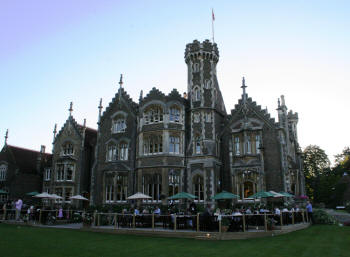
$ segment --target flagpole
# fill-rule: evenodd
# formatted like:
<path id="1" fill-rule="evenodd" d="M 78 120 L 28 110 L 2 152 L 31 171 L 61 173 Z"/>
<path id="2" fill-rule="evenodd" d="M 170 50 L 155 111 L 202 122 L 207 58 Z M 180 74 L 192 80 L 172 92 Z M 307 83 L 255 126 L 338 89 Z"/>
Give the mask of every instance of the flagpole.
<path id="1" fill-rule="evenodd" d="M 212 39 L 213 43 L 215 43 L 214 38 L 214 22 L 215 18 L 213 10 L 213 7 L 212 10 Z"/>

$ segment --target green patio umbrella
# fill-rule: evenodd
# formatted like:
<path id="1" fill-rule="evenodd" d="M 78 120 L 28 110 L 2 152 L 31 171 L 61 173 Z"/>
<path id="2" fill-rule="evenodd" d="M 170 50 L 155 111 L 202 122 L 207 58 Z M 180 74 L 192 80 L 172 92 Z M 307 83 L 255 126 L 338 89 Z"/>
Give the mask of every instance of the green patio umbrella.
<path id="1" fill-rule="evenodd" d="M 31 192 L 25 194 L 29 196 L 34 196 L 39 194 L 39 192 L 35 191 Z"/>
<path id="2" fill-rule="evenodd" d="M 290 194 L 287 192 L 279 192 L 279 194 L 281 194 L 286 197 L 296 197 L 294 195 Z"/>
<path id="3" fill-rule="evenodd" d="M 264 198 L 273 197 L 274 195 L 272 193 L 264 191 L 260 191 L 262 192 L 259 192 L 251 196 L 248 197 L 250 198 Z"/>
<path id="4" fill-rule="evenodd" d="M 225 191 L 223 191 L 219 193 L 212 197 L 210 198 L 216 200 L 228 199 L 232 199 L 239 198 L 239 196 L 235 194 Z"/>
<path id="5" fill-rule="evenodd" d="M 0 189 L 0 194 L 7 194 L 9 193 L 5 191 Z"/>
<path id="6" fill-rule="evenodd" d="M 189 193 L 185 192 L 181 192 L 177 194 L 167 198 L 170 200 L 181 199 L 193 199 L 197 198 L 197 197 Z"/>

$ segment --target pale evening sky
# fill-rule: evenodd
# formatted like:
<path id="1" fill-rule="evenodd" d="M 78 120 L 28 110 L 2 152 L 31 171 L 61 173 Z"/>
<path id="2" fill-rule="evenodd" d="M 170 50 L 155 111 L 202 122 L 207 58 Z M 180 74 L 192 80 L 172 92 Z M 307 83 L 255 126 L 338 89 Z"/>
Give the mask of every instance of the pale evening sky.
<path id="1" fill-rule="evenodd" d="M 65 0 L 57 1 L 33 0 L 29 1 L 0 0 L 0 85 L 1 89 L 0 114 L 0 135 L 4 136 L 9 128 L 8 144 L 39 150 L 42 144 L 51 150 L 54 123 L 60 128 L 68 117 L 69 102 L 74 101 L 73 116 L 80 124 L 86 118 L 88 127 L 97 128 L 98 101 L 101 97 L 105 108 L 117 92 L 120 73 L 124 73 L 125 89 L 136 102 L 141 89 L 146 93 L 154 86 L 167 95 L 175 87 L 181 93 L 187 91 L 186 66 L 183 58 L 185 45 L 196 39 L 201 41 L 211 38 L 211 7 L 215 13 L 215 39 L 220 52 L 220 59 L 217 67 L 219 84 L 228 113 L 234 107 L 241 95 L 241 77 L 245 76 L 249 96 L 276 118 L 277 98 L 285 94 L 287 108 L 299 113 L 298 135 L 300 144 L 303 148 L 313 143 L 324 149 L 331 159 L 346 146 L 350 146 L 350 121 L 348 117 L 350 88 L 350 1 L 181 1 L 111 1 Z"/>

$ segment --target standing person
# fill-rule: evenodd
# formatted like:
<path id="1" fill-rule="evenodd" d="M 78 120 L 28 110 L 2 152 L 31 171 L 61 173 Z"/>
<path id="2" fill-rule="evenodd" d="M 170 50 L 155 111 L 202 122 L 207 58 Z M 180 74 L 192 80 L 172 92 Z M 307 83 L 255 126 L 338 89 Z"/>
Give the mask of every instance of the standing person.
<path id="1" fill-rule="evenodd" d="M 2 219 L 5 220 L 6 220 L 7 205 L 7 203 L 5 202 L 2 207 L 3 212 L 3 216 Z"/>
<path id="2" fill-rule="evenodd" d="M 20 219 L 20 215 L 23 203 L 23 201 L 19 198 L 15 204 L 16 212 L 16 221 L 19 221 Z"/>
<path id="3" fill-rule="evenodd" d="M 58 214 L 58 218 L 60 219 L 63 219 L 63 210 L 61 205 L 59 208 Z"/>
<path id="4" fill-rule="evenodd" d="M 306 209 L 309 221 L 311 220 L 311 224 L 314 224 L 313 212 L 312 205 L 310 202 L 311 201 L 307 201 Z"/>

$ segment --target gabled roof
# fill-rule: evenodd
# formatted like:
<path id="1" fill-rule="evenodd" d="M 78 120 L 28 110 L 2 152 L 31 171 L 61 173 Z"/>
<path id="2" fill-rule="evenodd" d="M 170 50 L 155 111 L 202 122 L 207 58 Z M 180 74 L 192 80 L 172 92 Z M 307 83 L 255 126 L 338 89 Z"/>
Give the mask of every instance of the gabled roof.
<path id="1" fill-rule="evenodd" d="M 138 109 L 138 104 L 134 102 L 124 89 L 125 88 L 121 87 L 112 99 L 108 106 L 105 110 L 102 115 L 103 118 L 105 114 L 108 113 L 115 103 L 119 103 L 119 99 L 122 99 L 129 107 L 132 111 L 136 114 L 136 113 Z"/>
<path id="2" fill-rule="evenodd" d="M 247 94 L 241 96 L 241 98 L 238 103 L 232 111 L 231 109 L 231 113 L 227 118 L 227 123 L 230 124 L 234 121 L 237 120 L 238 117 L 243 114 L 243 116 L 245 115 L 249 117 L 253 114 L 254 114 L 266 124 L 272 128 L 276 128 L 278 125 L 275 121 L 275 119 L 271 117 L 267 110 L 262 109 L 260 105 L 257 105 L 255 101 L 251 100 L 253 99 L 247 96 L 249 95 Z"/>
<path id="3" fill-rule="evenodd" d="M 37 160 L 41 153 L 38 151 L 36 151 L 20 147 L 10 145 L 6 145 L 2 151 L 2 152 L 7 151 L 11 157 L 11 162 L 13 162 L 20 170 L 20 172 L 27 173 L 37 173 Z M 41 155 L 43 159 L 41 163 L 50 165 L 52 158 L 52 154 L 45 153 Z"/>
<path id="4" fill-rule="evenodd" d="M 151 91 L 140 101 L 140 105 L 142 105 L 147 102 L 153 100 L 160 100 L 165 101 L 166 99 L 166 98 L 165 94 L 161 92 L 161 91 L 154 87 L 153 87 Z"/>

